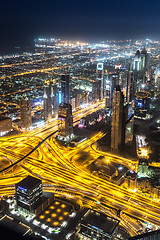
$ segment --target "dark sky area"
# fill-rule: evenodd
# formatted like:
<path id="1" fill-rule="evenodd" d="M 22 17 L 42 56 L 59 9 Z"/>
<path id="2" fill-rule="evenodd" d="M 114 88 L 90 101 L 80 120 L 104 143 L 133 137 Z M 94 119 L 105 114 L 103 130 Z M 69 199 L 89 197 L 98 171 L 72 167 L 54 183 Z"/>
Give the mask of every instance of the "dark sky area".
<path id="1" fill-rule="evenodd" d="M 30 47 L 33 43 L 35 37 L 58 37 L 68 39 L 92 40 L 92 41 L 112 39 L 127 39 L 132 38 L 136 39 L 149 38 L 160 40 L 160 1 L 156 0 L 149 1 L 145 0 L 95 0 L 56 0 L 48 1 L 49 0 L 38 1 L 12 0 L 8 1 L 6 0 L 1 2 L 0 25 L 0 53 L 12 51 L 15 46 L 26 47 Z"/>

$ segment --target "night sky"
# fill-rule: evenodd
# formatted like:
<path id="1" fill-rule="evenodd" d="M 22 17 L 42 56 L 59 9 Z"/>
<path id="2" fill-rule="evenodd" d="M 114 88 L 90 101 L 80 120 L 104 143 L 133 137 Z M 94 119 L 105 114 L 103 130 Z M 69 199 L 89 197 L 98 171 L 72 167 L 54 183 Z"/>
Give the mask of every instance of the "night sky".
<path id="1" fill-rule="evenodd" d="M 160 40 L 160 1 L 132 0 L 133 1 L 121 0 L 95 0 L 77 0 L 73 1 L 71 0 L 33 1 L 16 0 L 9 1 L 5 0 L 1 4 L 0 23 L 1 27 L 0 42 L 0 54 L 6 51 L 6 53 L 14 49 L 15 46 L 19 46 L 22 48 L 32 46 L 34 38 L 39 37 L 58 37 L 68 39 L 92 40 L 93 41 L 111 39 L 127 39 L 132 38 L 136 39 L 149 38 Z"/>

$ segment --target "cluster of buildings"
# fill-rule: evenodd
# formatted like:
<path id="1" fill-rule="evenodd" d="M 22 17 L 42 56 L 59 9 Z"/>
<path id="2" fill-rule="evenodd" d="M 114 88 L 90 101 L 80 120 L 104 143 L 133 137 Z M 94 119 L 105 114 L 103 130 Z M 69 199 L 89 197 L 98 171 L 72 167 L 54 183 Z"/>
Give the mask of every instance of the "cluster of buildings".
<path id="1" fill-rule="evenodd" d="M 19 182 L 15 184 L 15 198 L 6 200 L 9 204 L 9 211 L 7 210 L 3 212 L 3 216 L 1 216 L 0 222 L 1 226 L 6 225 L 10 231 L 13 231 L 13 227 L 19 224 L 19 228 L 16 228 L 17 233 L 20 232 L 27 237 L 35 239 L 37 235 L 41 239 L 88 239 L 102 239 L 106 240 L 113 239 L 113 235 L 114 236 L 118 235 L 119 224 L 119 220 L 102 213 L 93 210 L 87 209 L 76 208 L 72 201 L 57 197 L 52 193 L 42 191 L 42 181 L 39 179 L 29 175 Z M 0 205 L 4 203 L 4 200 L 0 200 Z"/>
<path id="2" fill-rule="evenodd" d="M 138 51 L 139 43 L 137 43 L 135 56 L 124 54 L 121 47 L 119 47 L 119 53 L 113 49 L 115 44 L 111 47 L 106 43 L 92 47 L 84 43 L 73 43 L 52 39 L 39 39 L 35 44 L 37 57 L 47 52 L 51 58 L 56 49 L 57 59 L 62 58 L 62 62 L 57 60 L 56 65 L 56 69 L 62 66 L 67 69 L 57 70 L 58 80 L 50 77 L 44 81 L 42 88 L 41 106 L 33 111 L 32 101 L 25 92 L 19 102 L 19 118 L 12 122 L 11 118 L 4 115 L 0 115 L 0 137 L 6 134 L 16 127 L 24 131 L 32 129 L 34 123 L 33 119 L 35 116 L 45 124 L 54 119 L 58 119 L 58 132 L 57 139 L 66 143 L 72 142 L 76 137 L 73 130 L 73 112 L 78 110 L 82 107 L 96 103 L 105 102 L 105 108 L 87 115 L 87 116 L 80 119 L 79 127 L 88 127 L 102 120 L 109 116 L 110 120 L 106 123 L 111 125 L 111 152 L 118 153 L 123 150 L 126 143 L 133 142 L 134 120 L 148 121 L 152 116 L 150 109 L 152 98 L 157 97 L 160 89 L 160 69 L 159 65 L 151 67 L 150 60 L 150 56 L 145 47 Z M 74 217 L 75 212 L 73 207 L 59 199 L 58 201 L 53 194 L 46 193 L 42 191 L 42 181 L 29 176 L 16 184 L 15 189 L 16 190 L 15 197 L 16 211 L 12 208 L 11 216 L 18 217 L 23 213 L 28 221 L 31 221 L 39 235 L 55 237 L 55 234 L 59 234 L 69 223 L 69 217 Z M 78 238 L 87 240 L 92 239 L 102 239 L 106 240 L 111 239 L 117 234 L 119 221 L 96 211 L 89 210 L 79 219 L 75 233 Z M 130 171 L 125 175 L 123 186 L 134 191 L 136 189 L 145 193 L 151 192 L 154 198 L 158 199 L 160 195 L 159 168 L 151 167 L 148 160 L 140 159 L 137 173 Z M 71 66 L 66 65 L 65 60 L 69 59 L 68 63 L 72 64 L 72 57 L 80 54 L 76 66 L 76 70 Z M 42 59 L 34 61 L 34 56 L 31 61 L 38 70 L 37 61 L 40 61 L 40 68 L 44 65 Z M 130 41 L 125 49 L 129 50 L 131 43 Z M 158 58 L 154 50 L 152 57 Z M 77 73 L 78 77 L 73 77 L 73 72 Z M 31 65 L 28 63 L 28 69 L 31 70 Z M 47 59 L 44 66 L 48 67 Z M 127 58 L 129 64 L 124 64 Z M 18 74 L 23 74 L 20 68 Z M 64 55 L 66 50 L 68 55 Z M 48 72 L 51 77 L 52 72 Z M 155 235 L 160 234 L 156 232 Z"/>
<path id="3" fill-rule="evenodd" d="M 133 171 L 129 171 L 125 176 L 124 182 L 123 185 L 125 188 L 130 189 L 133 191 L 138 191 L 153 197 L 155 199 L 159 199 L 160 197 L 160 184 L 159 180 L 160 176 L 159 169 L 158 167 L 154 167 L 149 165 L 148 160 L 144 159 L 139 159 L 139 161 L 137 173 L 136 173 Z"/>

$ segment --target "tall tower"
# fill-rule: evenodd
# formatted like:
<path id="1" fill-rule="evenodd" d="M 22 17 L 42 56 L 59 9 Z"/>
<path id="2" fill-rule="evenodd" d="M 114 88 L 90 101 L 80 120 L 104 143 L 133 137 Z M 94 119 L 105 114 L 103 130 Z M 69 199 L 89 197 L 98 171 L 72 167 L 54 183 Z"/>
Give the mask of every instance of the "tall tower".
<path id="1" fill-rule="evenodd" d="M 92 87 L 93 97 L 94 101 L 98 100 L 102 100 L 104 97 L 104 80 L 103 73 L 104 75 L 103 70 L 103 63 L 97 63 L 96 76 L 96 80 L 93 84 Z"/>
<path id="2" fill-rule="evenodd" d="M 60 140 L 66 141 L 70 141 L 72 137 L 73 133 L 73 123 L 72 108 L 71 104 L 67 103 L 62 103 L 59 105 L 58 120 L 58 129 L 59 133 L 58 136 Z"/>
<path id="3" fill-rule="evenodd" d="M 105 105 L 107 108 L 111 108 L 111 86 L 112 88 L 111 84 L 112 83 L 110 78 L 109 80 L 108 74 L 107 73 L 105 84 L 106 82 L 106 87 L 105 91 L 106 97 L 105 95 L 106 99 Z"/>
<path id="4" fill-rule="evenodd" d="M 47 121 L 51 118 L 52 107 L 51 104 L 51 88 L 50 83 L 48 80 L 46 83 L 45 81 L 44 92 L 43 98 L 44 100 L 44 120 Z"/>
<path id="5" fill-rule="evenodd" d="M 58 98 L 57 85 L 55 84 L 52 86 L 53 90 L 53 114 L 54 116 L 58 114 Z"/>
<path id="6" fill-rule="evenodd" d="M 70 99 L 70 93 L 69 82 L 70 84 L 69 74 L 65 74 L 61 75 L 61 86 L 62 98 L 62 102 L 67 103 L 69 103 Z"/>
<path id="7" fill-rule="evenodd" d="M 20 102 L 20 111 L 21 123 L 21 127 L 25 129 L 27 129 L 31 127 L 32 125 L 31 110 L 31 106 L 30 101 L 27 96 L 28 95 L 24 94 Z"/>
<path id="8" fill-rule="evenodd" d="M 141 54 L 139 50 L 136 51 L 138 52 L 136 52 L 133 64 L 133 70 L 138 71 L 142 70 L 141 69 Z"/>
<path id="9" fill-rule="evenodd" d="M 58 101 L 57 90 L 57 86 L 54 80 L 50 80 L 45 82 L 44 91 L 43 100 L 44 98 L 44 117 L 45 121 L 47 121 L 51 118 L 56 114 L 57 114 L 58 110 Z"/>
<path id="10" fill-rule="evenodd" d="M 97 63 L 96 79 L 98 86 L 98 99 L 101 100 L 104 98 L 104 79 L 103 74 L 104 76 L 103 67 L 103 63 Z"/>
<path id="11" fill-rule="evenodd" d="M 112 112 L 112 119 L 111 136 L 111 148 L 113 152 L 118 152 L 118 151 L 122 144 L 123 134 L 123 114 L 123 110 L 124 98 L 123 94 L 120 89 L 120 88 L 119 84 L 113 92 Z"/>
<path id="12" fill-rule="evenodd" d="M 130 70 L 130 66 L 126 76 L 126 102 L 128 103 L 132 101 L 133 99 L 134 101 L 135 95 L 135 94 L 137 87 L 138 76 L 139 76 L 138 72 Z"/>
<path id="13" fill-rule="evenodd" d="M 146 47 L 144 47 L 141 52 L 141 72 L 142 76 L 141 79 L 142 77 L 142 82 L 143 84 L 146 83 L 146 71 L 148 70 L 149 64 L 149 56 L 146 49 L 144 48 Z"/>

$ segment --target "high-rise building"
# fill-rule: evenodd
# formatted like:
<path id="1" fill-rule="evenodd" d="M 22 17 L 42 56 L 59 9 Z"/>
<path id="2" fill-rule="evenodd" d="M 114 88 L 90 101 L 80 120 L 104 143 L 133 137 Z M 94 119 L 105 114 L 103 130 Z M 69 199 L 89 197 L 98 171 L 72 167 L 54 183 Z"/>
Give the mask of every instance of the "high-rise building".
<path id="1" fill-rule="evenodd" d="M 96 81 L 94 82 L 92 86 L 93 90 L 93 97 L 96 102 L 97 99 L 102 100 L 104 97 L 104 78 L 103 74 L 104 76 L 103 67 L 103 63 L 97 63 L 96 76 Z"/>
<path id="2" fill-rule="evenodd" d="M 66 141 L 70 141 L 73 135 L 73 123 L 72 108 L 71 104 L 67 103 L 62 103 L 59 105 L 58 120 L 58 129 L 59 133 L 58 135 L 60 140 Z"/>
<path id="3" fill-rule="evenodd" d="M 21 124 L 21 128 L 27 129 L 31 127 L 32 125 L 31 110 L 31 106 L 30 101 L 27 96 L 28 95 L 24 94 L 20 102 L 20 112 Z"/>
<path id="4" fill-rule="evenodd" d="M 44 93 L 43 97 L 44 101 L 44 120 L 47 121 L 57 114 L 58 112 L 58 99 L 57 90 L 57 86 L 54 80 L 50 80 L 45 83 L 44 89 Z"/>
<path id="5" fill-rule="evenodd" d="M 20 207 L 29 211 L 30 212 L 34 211 L 37 206 L 37 204 L 42 202 L 42 181 L 38 179 L 31 176 L 27 176 L 27 177 L 15 185 L 16 191 L 16 193 L 15 194 L 17 207 Z"/>
<path id="6" fill-rule="evenodd" d="M 53 102 L 53 107 L 52 111 L 53 115 L 54 116 L 58 114 L 58 95 L 57 86 L 58 85 L 54 84 L 52 86 Z"/>
<path id="7" fill-rule="evenodd" d="M 135 109 L 134 107 L 135 118 L 139 118 L 144 119 L 146 118 L 149 111 L 150 95 L 150 93 L 149 92 L 141 91 L 139 93 L 138 91 L 135 95 Z"/>
<path id="8" fill-rule="evenodd" d="M 146 49 L 144 48 L 146 47 L 144 47 L 141 52 L 141 76 L 142 74 L 141 79 L 142 77 L 142 83 L 145 83 L 146 81 L 146 71 L 148 70 L 149 66 L 149 54 L 148 54 Z"/>
<path id="9" fill-rule="evenodd" d="M 124 98 L 123 93 L 122 93 L 120 88 L 118 84 L 113 92 L 112 110 L 112 119 L 111 136 L 111 148 L 113 152 L 118 152 L 118 151 L 122 144 L 124 133 L 123 134 L 123 129 L 125 129 L 123 126 L 123 124 L 126 124 L 123 121 L 123 115 L 124 105 L 123 107 L 124 102 Z"/>
<path id="10" fill-rule="evenodd" d="M 132 101 L 133 99 L 134 101 L 135 95 L 135 91 L 136 93 L 137 86 L 136 82 L 137 82 L 135 77 L 136 73 L 130 70 L 127 72 L 127 79 L 126 84 L 127 82 L 126 87 L 126 102 L 128 103 Z"/>
<path id="11" fill-rule="evenodd" d="M 42 180 L 39 179 L 28 175 L 28 176 L 19 182 L 15 184 L 15 195 L 16 205 L 17 209 L 23 212 L 24 210 L 25 214 L 27 212 L 30 217 L 34 217 L 35 214 L 36 216 L 42 211 L 49 205 L 53 202 L 54 198 L 54 194 L 53 193 L 43 192 L 42 189 Z"/>
<path id="12" fill-rule="evenodd" d="M 70 89 L 69 84 L 70 86 L 70 81 L 69 74 L 64 74 L 62 75 L 61 76 L 61 88 L 62 98 L 62 102 L 67 103 L 71 102 L 70 101 Z"/>
<path id="13" fill-rule="evenodd" d="M 141 54 L 139 50 L 136 51 L 138 52 L 136 52 L 133 64 L 133 70 L 138 71 L 142 70 L 141 69 Z"/>
<path id="14" fill-rule="evenodd" d="M 110 78 L 109 80 L 108 74 L 107 74 L 105 82 L 106 86 L 105 87 L 105 93 L 106 97 L 105 95 L 106 99 L 105 105 L 107 108 L 111 108 L 111 94 L 112 82 Z"/>
<path id="15" fill-rule="evenodd" d="M 51 114 L 51 109 L 50 102 L 48 96 L 49 86 L 45 85 L 44 88 L 44 93 L 43 97 L 44 103 L 44 120 L 47 121 L 48 121 L 49 117 Z"/>
<path id="16" fill-rule="evenodd" d="M 98 94 L 99 100 L 102 100 L 104 97 L 104 78 L 103 74 L 104 76 L 103 67 L 103 63 L 97 63 L 97 72 L 96 70 L 97 75 L 96 79 L 98 83 Z"/>
<path id="17" fill-rule="evenodd" d="M 75 109 L 77 110 L 80 106 L 80 94 L 78 93 L 76 93 L 75 98 Z"/>
<path id="18" fill-rule="evenodd" d="M 158 93 L 160 90 L 160 64 L 158 64 L 156 68 L 155 75 L 155 88 Z"/>

